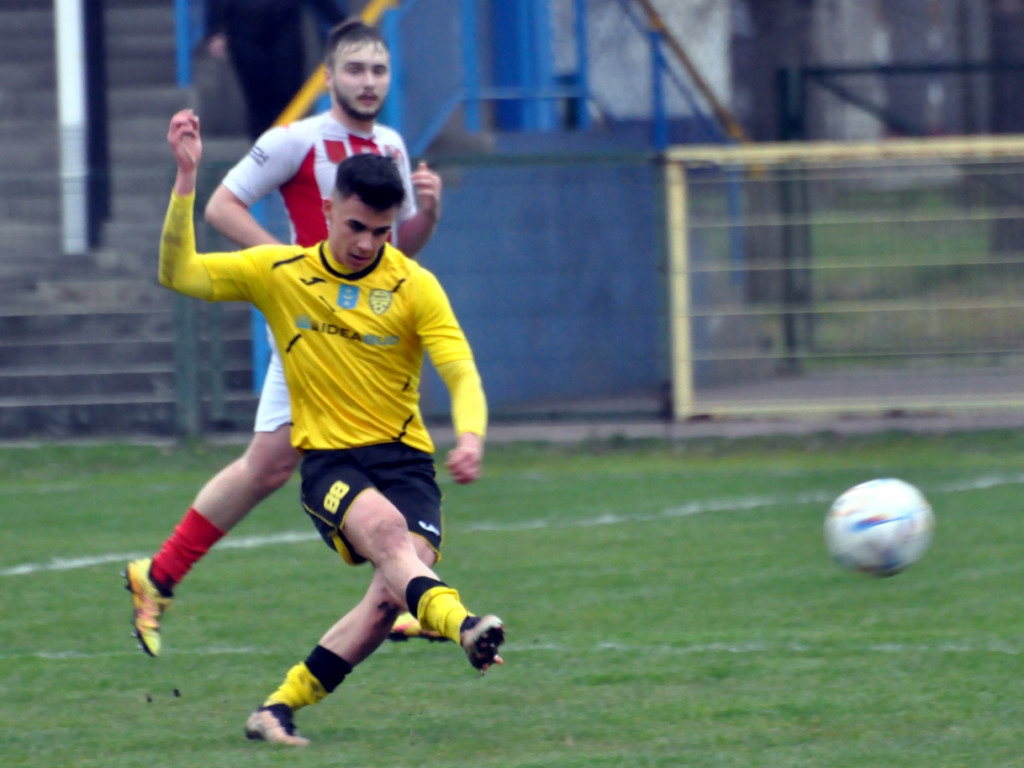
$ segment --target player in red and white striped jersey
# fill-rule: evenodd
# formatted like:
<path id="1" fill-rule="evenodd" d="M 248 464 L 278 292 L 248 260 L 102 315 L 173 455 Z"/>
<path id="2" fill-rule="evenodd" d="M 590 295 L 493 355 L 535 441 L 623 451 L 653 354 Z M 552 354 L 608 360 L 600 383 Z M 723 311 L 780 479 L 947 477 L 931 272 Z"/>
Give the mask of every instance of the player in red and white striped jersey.
<path id="1" fill-rule="evenodd" d="M 376 122 L 390 87 L 390 53 L 378 30 L 352 19 L 332 28 L 326 41 L 325 78 L 332 105 L 327 112 L 286 125 L 271 128 L 258 139 L 246 157 L 231 169 L 208 203 L 205 213 L 208 223 L 243 248 L 280 242 L 249 212 L 253 203 L 279 189 L 290 218 L 294 243 L 307 246 L 327 238 L 327 219 L 324 206 L 334 188 L 336 164 L 351 154 L 370 152 L 393 157 L 406 188 L 406 202 L 398 213 L 395 243 L 407 256 L 415 256 L 430 239 L 441 213 L 441 178 L 423 163 L 413 172 L 403 138 L 394 130 Z M 259 402 L 253 438 L 243 455 L 216 474 L 200 491 L 182 520 L 154 557 L 130 561 L 125 574 L 133 596 L 135 632 L 144 651 L 154 656 L 160 652 L 160 616 L 170 603 L 174 588 L 197 561 L 256 505 L 287 482 L 302 458 L 290 443 L 291 414 L 287 387 L 277 349 L 271 340 L 271 360 Z M 423 630 L 408 613 L 397 620 L 393 639 L 417 636 L 438 639 Z M 418 553 L 431 566 L 437 556 L 426 541 L 417 541 Z"/>
<path id="2" fill-rule="evenodd" d="M 337 164 L 346 157 L 360 153 L 371 153 L 389 156 L 395 161 L 406 187 L 407 199 L 399 215 L 399 226 L 417 215 L 407 151 L 401 136 L 392 128 L 370 121 L 358 131 L 350 127 L 354 120 L 340 121 L 333 110 L 283 126 L 272 128 L 260 137 L 247 155 L 230 170 L 208 205 L 206 215 L 212 224 L 233 239 L 247 237 L 251 206 L 276 190 L 280 190 L 292 228 L 293 242 L 307 247 L 327 238 L 326 220 L 322 208 L 322 201 L 328 198 L 334 185 Z M 404 245 L 400 230 L 397 245 Z"/>

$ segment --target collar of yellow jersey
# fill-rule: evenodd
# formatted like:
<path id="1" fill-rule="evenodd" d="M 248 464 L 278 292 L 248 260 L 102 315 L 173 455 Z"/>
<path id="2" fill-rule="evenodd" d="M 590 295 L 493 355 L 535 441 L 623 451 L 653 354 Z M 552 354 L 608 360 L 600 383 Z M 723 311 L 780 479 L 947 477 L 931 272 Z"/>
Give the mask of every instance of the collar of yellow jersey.
<path id="1" fill-rule="evenodd" d="M 322 265 L 332 275 L 339 278 L 351 281 L 360 279 L 374 270 L 380 262 L 383 257 L 386 245 L 382 245 L 376 256 L 371 263 L 361 270 L 347 273 L 342 271 L 338 268 L 340 265 L 335 259 L 327 240 L 323 240 L 319 246 L 319 254 Z"/>

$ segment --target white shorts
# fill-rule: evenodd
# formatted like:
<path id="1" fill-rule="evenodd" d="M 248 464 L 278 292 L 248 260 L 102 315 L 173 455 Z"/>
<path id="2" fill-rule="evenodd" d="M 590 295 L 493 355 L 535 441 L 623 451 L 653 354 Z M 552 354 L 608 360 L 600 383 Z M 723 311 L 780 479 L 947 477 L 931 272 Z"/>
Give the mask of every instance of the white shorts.
<path id="1" fill-rule="evenodd" d="M 254 432 L 274 432 L 283 425 L 291 424 L 291 416 L 289 394 L 281 360 L 273 340 L 270 341 L 270 359 L 266 376 L 261 392 L 255 419 Z"/>

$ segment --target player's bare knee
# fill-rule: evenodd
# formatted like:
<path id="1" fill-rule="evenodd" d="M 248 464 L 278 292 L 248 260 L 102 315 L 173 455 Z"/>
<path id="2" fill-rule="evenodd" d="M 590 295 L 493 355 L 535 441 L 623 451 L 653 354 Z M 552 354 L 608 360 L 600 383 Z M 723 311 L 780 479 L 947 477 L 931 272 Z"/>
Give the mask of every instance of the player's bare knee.
<path id="1" fill-rule="evenodd" d="M 262 496 L 269 495 L 284 486 L 294 472 L 294 467 L 290 465 L 246 461 L 245 466 L 245 475 L 249 486 L 259 491 Z"/>
<path id="2" fill-rule="evenodd" d="M 286 440 L 287 435 L 275 433 L 257 433 L 243 457 L 245 471 L 251 485 L 259 489 L 267 496 L 286 484 L 296 469 L 301 460 L 301 456 Z"/>
<path id="3" fill-rule="evenodd" d="M 287 465 L 275 465 L 264 467 L 260 473 L 261 480 L 260 483 L 267 492 L 271 493 L 279 489 L 285 485 L 293 474 L 295 469 L 294 465 L 289 464 Z"/>
<path id="4" fill-rule="evenodd" d="M 402 551 L 411 546 L 407 525 L 402 517 L 396 514 L 384 516 L 373 523 L 370 532 L 370 536 L 377 554 L 377 561 L 396 558 Z"/>

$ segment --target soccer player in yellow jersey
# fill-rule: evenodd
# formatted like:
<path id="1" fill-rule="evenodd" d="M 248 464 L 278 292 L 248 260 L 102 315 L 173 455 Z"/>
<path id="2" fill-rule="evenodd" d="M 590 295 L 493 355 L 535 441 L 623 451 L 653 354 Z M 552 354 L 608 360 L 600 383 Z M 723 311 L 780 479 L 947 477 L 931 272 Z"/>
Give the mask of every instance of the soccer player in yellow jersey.
<path id="1" fill-rule="evenodd" d="M 311 246 L 328 237 L 323 205 L 333 189 L 337 164 L 346 156 L 368 152 L 393 157 L 405 184 L 406 198 L 397 216 L 391 240 L 406 255 L 414 258 L 429 241 L 441 215 L 442 179 L 422 162 L 412 170 L 404 140 L 395 129 L 377 122 L 389 90 L 391 75 L 390 54 L 385 40 L 378 30 L 355 17 L 333 27 L 328 34 L 324 54 L 324 83 L 330 96 L 330 108 L 316 115 L 270 129 L 257 140 L 250 152 L 229 171 L 210 198 L 205 210 L 207 221 L 239 249 L 281 243 L 254 218 L 251 207 L 269 194 L 280 192 L 295 245 Z M 142 650 L 153 657 L 161 653 L 161 617 L 170 606 L 175 593 L 192 568 L 260 502 L 285 485 L 301 462 L 301 454 L 291 446 L 291 408 L 281 357 L 276 344 L 272 344 L 253 427 L 253 435 L 243 454 L 221 469 L 202 486 L 180 520 L 152 557 L 136 558 L 126 563 L 125 578 L 133 599 L 133 628 Z M 397 618 L 390 637 L 397 640 L 412 638 L 438 639 L 407 612 Z"/>
<path id="2" fill-rule="evenodd" d="M 161 238 L 159 282 L 187 295 L 208 300 L 251 302 L 264 313 L 281 352 L 293 410 L 292 443 L 301 453 L 301 503 L 327 544 L 352 565 L 370 561 L 375 571 L 363 599 L 327 631 L 306 659 L 290 669 L 281 685 L 246 722 L 248 737 L 293 745 L 309 743 L 295 732 L 293 712 L 324 698 L 387 638 L 396 615 L 408 606 L 424 627 L 460 644 L 474 667 L 483 671 L 500 662 L 505 628 L 498 617 L 471 615 L 454 590 L 439 579 L 431 567 L 439 557 L 442 538 L 441 495 L 434 476 L 433 444 L 418 410 L 418 387 L 424 351 L 428 352 L 451 395 L 456 444 L 447 457 L 447 468 L 459 484 L 480 478 L 487 416 L 485 398 L 470 348 L 440 284 L 433 275 L 386 242 L 406 192 L 391 159 L 373 154 L 357 154 L 339 163 L 334 192 L 324 205 L 329 225 L 328 239 L 311 247 L 266 245 L 231 253 L 196 254 L 193 213 L 196 171 L 202 152 L 198 118 L 188 109 L 173 116 L 167 137 L 179 167 Z"/>

